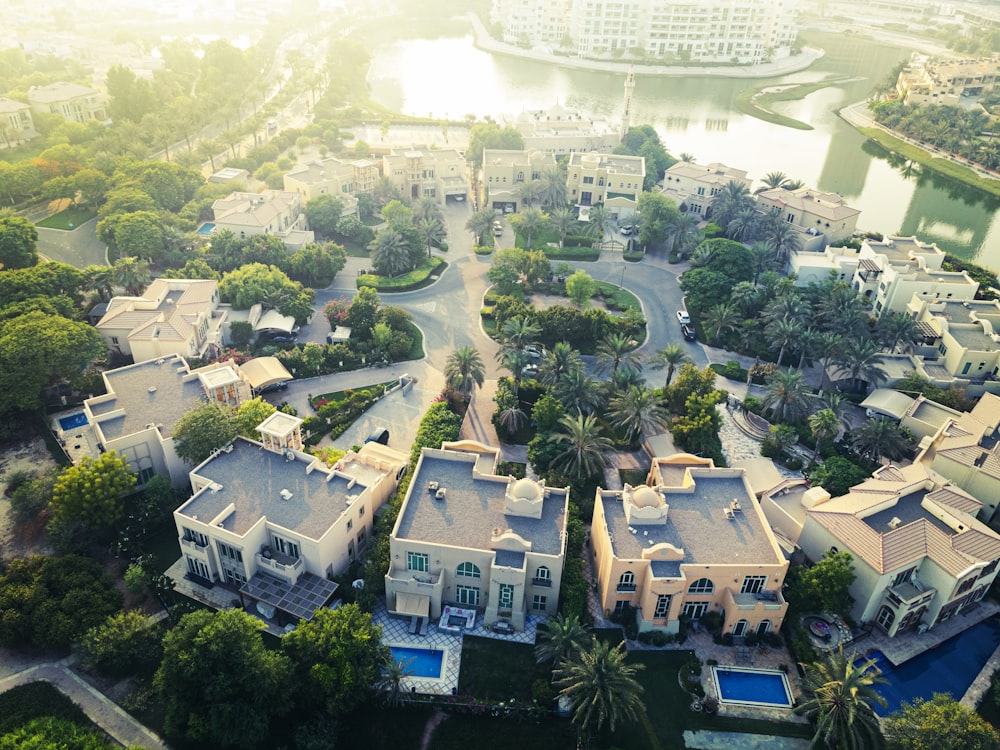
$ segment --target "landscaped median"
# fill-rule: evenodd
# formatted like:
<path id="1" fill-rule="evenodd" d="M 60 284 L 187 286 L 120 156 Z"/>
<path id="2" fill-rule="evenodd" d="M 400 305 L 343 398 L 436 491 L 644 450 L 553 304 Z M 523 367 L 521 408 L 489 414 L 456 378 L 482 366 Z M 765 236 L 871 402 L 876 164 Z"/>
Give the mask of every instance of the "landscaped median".
<path id="1" fill-rule="evenodd" d="M 402 275 L 394 277 L 381 276 L 376 274 L 363 274 L 358 277 L 356 284 L 358 288 L 369 287 L 385 293 L 410 291 L 422 288 L 434 282 L 443 272 L 447 266 L 446 262 L 437 256 L 426 259 L 414 270 Z"/>

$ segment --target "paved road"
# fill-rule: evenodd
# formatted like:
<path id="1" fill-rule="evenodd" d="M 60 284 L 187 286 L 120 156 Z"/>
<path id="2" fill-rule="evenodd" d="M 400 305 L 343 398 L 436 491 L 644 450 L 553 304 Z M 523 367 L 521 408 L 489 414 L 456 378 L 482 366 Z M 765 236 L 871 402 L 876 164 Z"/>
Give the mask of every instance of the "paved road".
<path id="1" fill-rule="evenodd" d="M 107 246 L 96 237 L 97 217 L 70 231 L 38 227 L 37 249 L 43 257 L 68 264 L 81 269 L 91 265 L 109 265 Z"/>

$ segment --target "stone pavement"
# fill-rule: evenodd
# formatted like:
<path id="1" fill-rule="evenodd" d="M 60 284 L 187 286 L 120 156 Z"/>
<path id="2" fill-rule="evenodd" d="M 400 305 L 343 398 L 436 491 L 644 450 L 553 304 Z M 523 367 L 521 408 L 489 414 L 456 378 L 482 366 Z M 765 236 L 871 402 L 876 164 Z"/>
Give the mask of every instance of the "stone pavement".
<path id="1" fill-rule="evenodd" d="M 810 745 L 809 741 L 804 739 L 730 732 L 723 732 L 703 730 L 685 730 L 684 735 L 685 746 L 692 750 L 806 750 Z"/>
<path id="2" fill-rule="evenodd" d="M 143 747 L 149 750 L 168 750 L 168 746 L 154 733 L 69 669 L 65 660 L 36 665 L 0 680 L 0 692 L 4 692 L 14 687 L 36 681 L 47 681 L 79 705 L 93 722 L 115 740 L 125 746 Z"/>

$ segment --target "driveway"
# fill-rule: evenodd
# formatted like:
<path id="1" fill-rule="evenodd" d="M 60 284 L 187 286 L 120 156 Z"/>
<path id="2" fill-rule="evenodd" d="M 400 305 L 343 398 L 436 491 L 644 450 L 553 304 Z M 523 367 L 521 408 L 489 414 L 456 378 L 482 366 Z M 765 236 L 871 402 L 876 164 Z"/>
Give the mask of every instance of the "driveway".
<path id="1" fill-rule="evenodd" d="M 47 259 L 61 262 L 82 269 L 90 265 L 110 265 L 107 246 L 97 238 L 96 233 L 97 217 L 70 231 L 39 227 L 37 247 L 39 253 Z"/>

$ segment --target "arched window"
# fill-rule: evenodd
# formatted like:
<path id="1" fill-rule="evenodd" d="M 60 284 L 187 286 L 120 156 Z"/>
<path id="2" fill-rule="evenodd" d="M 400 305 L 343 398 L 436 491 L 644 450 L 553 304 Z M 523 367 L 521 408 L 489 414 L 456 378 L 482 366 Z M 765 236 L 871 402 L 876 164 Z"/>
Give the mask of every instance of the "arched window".
<path id="1" fill-rule="evenodd" d="M 745 635 L 747 631 L 749 625 L 748 621 L 744 619 L 739 619 L 735 624 L 733 628 L 733 635 L 736 637 L 740 637 Z"/>
<path id="2" fill-rule="evenodd" d="M 552 585 L 551 572 L 546 566 L 539 566 L 536 570 L 534 575 L 533 584 L 537 586 L 549 587 Z"/>
<path id="3" fill-rule="evenodd" d="M 880 627 L 887 631 L 890 629 L 895 619 L 895 613 L 889 606 L 883 606 L 879 612 L 876 619 Z"/>
<path id="4" fill-rule="evenodd" d="M 479 578 L 481 577 L 480 569 L 476 565 L 471 562 L 462 562 L 457 568 L 456 574 L 458 577 Z"/>
<path id="5" fill-rule="evenodd" d="M 771 630 L 771 621 L 767 619 L 761 621 L 758 625 L 756 632 L 758 636 L 763 635 L 767 633 Z"/>
<path id="6" fill-rule="evenodd" d="M 636 590 L 635 577 L 633 571 L 625 571 L 620 577 L 617 588 L 618 592 L 633 592 Z"/>
<path id="7" fill-rule="evenodd" d="M 704 578 L 700 578 L 689 586 L 688 593 L 693 594 L 710 594 L 714 592 L 714 584 L 710 579 Z"/>

